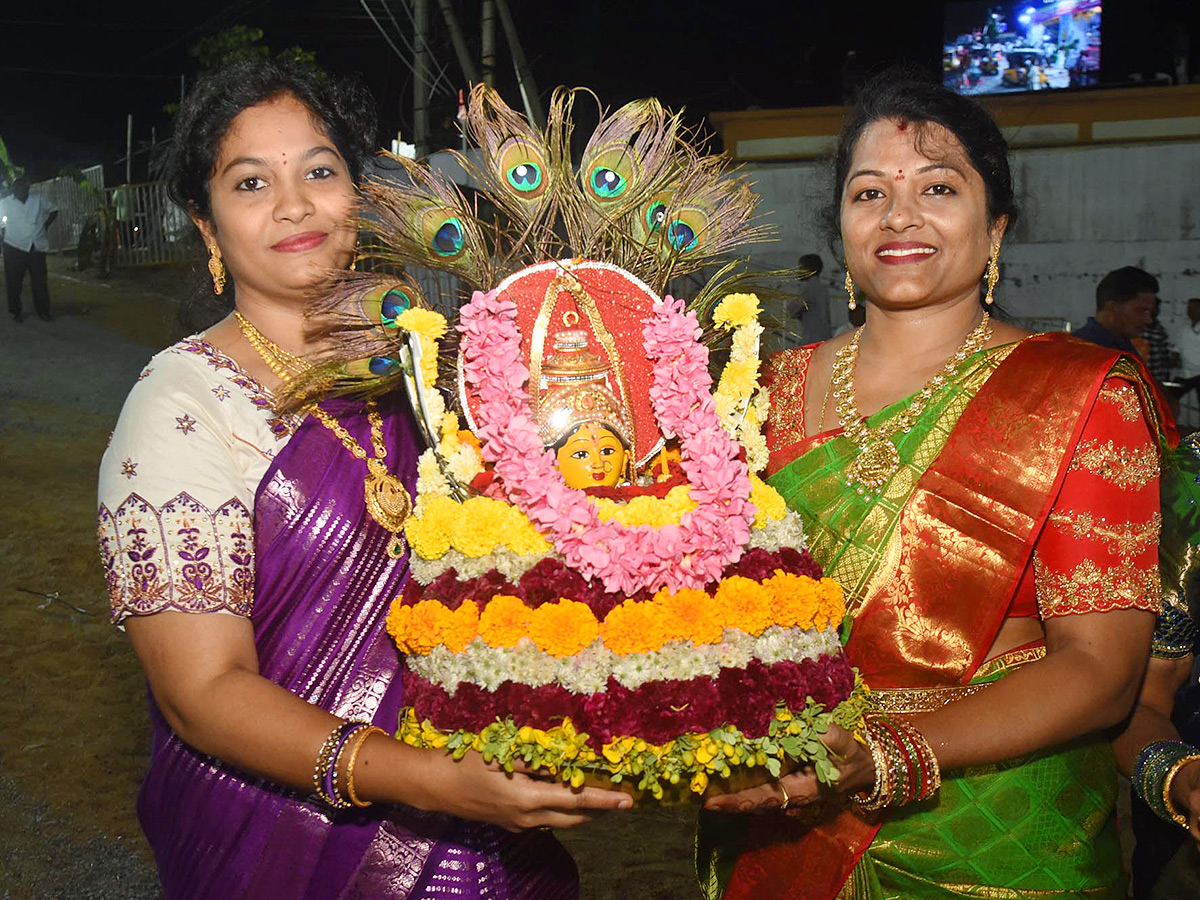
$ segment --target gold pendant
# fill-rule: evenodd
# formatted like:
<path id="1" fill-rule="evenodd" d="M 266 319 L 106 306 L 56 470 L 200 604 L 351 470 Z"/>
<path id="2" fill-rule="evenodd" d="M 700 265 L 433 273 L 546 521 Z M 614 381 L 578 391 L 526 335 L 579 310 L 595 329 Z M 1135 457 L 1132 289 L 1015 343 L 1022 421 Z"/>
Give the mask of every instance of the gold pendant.
<path id="1" fill-rule="evenodd" d="M 400 479 L 388 472 L 378 460 L 370 459 L 368 463 L 368 475 L 364 483 L 364 493 L 367 510 L 371 517 L 386 530 L 394 534 L 400 534 L 412 509 L 411 497 Z"/>
<path id="2" fill-rule="evenodd" d="M 856 483 L 869 490 L 877 490 L 884 486 L 899 468 L 900 460 L 897 448 L 890 440 L 877 438 L 864 447 L 859 455 L 848 467 L 847 478 L 851 484 Z"/>

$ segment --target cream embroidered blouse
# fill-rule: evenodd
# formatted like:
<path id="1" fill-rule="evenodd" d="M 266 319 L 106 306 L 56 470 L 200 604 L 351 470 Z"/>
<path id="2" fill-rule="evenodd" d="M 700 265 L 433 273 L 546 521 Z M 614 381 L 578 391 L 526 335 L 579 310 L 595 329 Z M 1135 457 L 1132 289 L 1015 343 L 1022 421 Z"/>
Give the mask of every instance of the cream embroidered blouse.
<path id="1" fill-rule="evenodd" d="M 128 396 L 100 467 L 98 533 L 114 621 L 169 610 L 250 615 L 254 588 L 253 508 L 256 491 L 276 452 L 289 440 L 297 421 L 274 414 L 268 393 L 233 361 L 196 335 L 160 352 L 149 363 Z"/>

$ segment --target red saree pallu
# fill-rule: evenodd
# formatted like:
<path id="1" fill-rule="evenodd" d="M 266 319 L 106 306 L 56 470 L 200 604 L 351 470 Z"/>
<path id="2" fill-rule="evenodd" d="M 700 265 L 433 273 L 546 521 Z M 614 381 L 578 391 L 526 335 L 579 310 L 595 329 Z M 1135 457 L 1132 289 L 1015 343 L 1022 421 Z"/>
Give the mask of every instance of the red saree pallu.
<path id="1" fill-rule="evenodd" d="M 1060 335 L 1041 335 L 981 353 L 967 380 L 975 379 L 955 420 L 953 408 L 929 412 L 949 434 L 899 503 L 897 526 L 880 538 L 869 564 L 847 564 L 826 573 L 843 580 L 848 596 L 848 654 L 872 689 L 918 697 L 927 693 L 952 695 L 981 674 L 979 670 L 1004 621 L 1061 488 L 1082 433 L 1106 379 L 1121 376 L 1139 390 L 1142 407 L 1155 416 L 1160 400 L 1137 363 L 1115 352 Z M 781 817 L 761 817 L 739 826 L 706 813 L 697 859 L 708 896 L 736 900 L 770 897 L 827 900 L 839 894 L 881 827 L 846 807 L 817 827 Z M 837 435 L 805 438 L 801 429 L 769 428 L 771 479 Z M 794 377 L 771 395 L 775 403 L 804 399 Z M 1162 444 L 1178 440 L 1170 423 L 1154 422 Z M 711 865 L 705 877 L 703 856 L 712 847 Z M 830 565 L 814 547 L 819 563 Z"/>

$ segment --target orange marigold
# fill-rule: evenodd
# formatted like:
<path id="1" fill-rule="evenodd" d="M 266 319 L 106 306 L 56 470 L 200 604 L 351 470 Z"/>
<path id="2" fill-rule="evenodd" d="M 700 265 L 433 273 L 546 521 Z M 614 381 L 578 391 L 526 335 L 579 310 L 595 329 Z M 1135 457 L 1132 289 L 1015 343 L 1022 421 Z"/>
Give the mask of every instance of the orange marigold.
<path id="1" fill-rule="evenodd" d="M 411 608 L 402 604 L 401 598 L 396 598 L 391 605 L 386 620 L 386 629 L 396 643 L 401 653 L 410 653 L 407 634 L 411 617 Z"/>
<path id="2" fill-rule="evenodd" d="M 820 590 L 817 582 L 808 577 L 778 571 L 775 575 L 765 581 L 764 586 L 770 593 L 772 601 L 772 614 L 776 623 L 782 627 L 812 628 L 817 621 L 823 618 L 821 611 Z"/>
<path id="3" fill-rule="evenodd" d="M 576 654 L 593 642 L 599 634 L 599 624 L 587 604 L 563 598 L 556 602 L 543 604 L 532 612 L 529 629 L 529 635 L 538 648 L 551 655 L 560 658 Z"/>
<path id="4" fill-rule="evenodd" d="M 606 647 L 619 656 L 656 650 L 675 636 L 670 630 L 668 613 L 659 603 L 627 600 L 609 611 L 600 630 Z"/>
<path id="5" fill-rule="evenodd" d="M 507 595 L 496 595 L 486 605 L 479 619 L 479 634 L 487 644 L 494 647 L 514 647 L 520 639 L 528 634 L 532 612 L 519 597 Z"/>
<path id="6" fill-rule="evenodd" d="M 426 655 L 435 647 L 443 642 L 444 624 L 450 612 L 439 600 L 425 599 L 410 607 L 411 613 L 408 619 L 405 636 L 406 652 L 418 655 Z"/>
<path id="7" fill-rule="evenodd" d="M 832 578 L 821 578 L 824 614 L 828 616 L 830 622 L 835 627 L 840 627 L 846 613 L 844 590 L 841 584 Z"/>
<path id="8" fill-rule="evenodd" d="M 479 617 L 478 605 L 472 600 L 464 600 L 457 610 L 449 611 L 442 624 L 442 641 L 452 652 L 461 653 L 472 640 L 478 635 Z"/>
<path id="9" fill-rule="evenodd" d="M 720 607 L 711 595 L 701 589 L 685 588 L 673 593 L 664 588 L 655 595 L 653 602 L 663 610 L 666 618 L 666 627 L 672 638 L 690 640 L 696 645 L 719 643 L 723 638 L 724 618 Z"/>
<path id="10" fill-rule="evenodd" d="M 747 577 L 735 575 L 723 580 L 718 587 L 714 599 L 722 610 L 726 624 L 750 635 L 759 635 L 774 622 L 773 609 L 773 592 L 763 585 Z"/>

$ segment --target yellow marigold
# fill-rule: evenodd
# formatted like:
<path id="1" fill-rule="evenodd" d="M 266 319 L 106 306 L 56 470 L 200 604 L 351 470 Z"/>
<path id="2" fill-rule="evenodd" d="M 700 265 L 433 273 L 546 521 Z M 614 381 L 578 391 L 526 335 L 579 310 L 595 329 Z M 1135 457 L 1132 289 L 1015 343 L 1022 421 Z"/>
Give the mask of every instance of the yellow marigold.
<path id="1" fill-rule="evenodd" d="M 533 524 L 518 511 L 514 510 L 516 514 L 512 523 L 505 536 L 505 542 L 510 550 L 517 555 L 526 556 L 541 556 L 550 552 L 551 548 L 550 544 L 540 533 Z"/>
<path id="2" fill-rule="evenodd" d="M 772 592 L 757 582 L 743 576 L 734 575 L 723 580 L 718 586 L 715 598 L 722 610 L 726 624 L 748 634 L 757 635 L 774 623 Z"/>
<path id="3" fill-rule="evenodd" d="M 440 602 L 433 599 L 425 599 L 410 607 L 411 612 L 408 618 L 402 641 L 398 639 L 398 645 L 408 648 L 404 651 L 417 655 L 426 655 L 435 647 L 444 642 L 443 637 L 451 611 Z"/>
<path id="4" fill-rule="evenodd" d="M 447 648 L 456 653 L 461 653 L 475 638 L 478 634 L 479 626 L 479 612 L 477 604 L 472 600 L 466 600 L 455 610 L 451 611 L 443 618 L 441 639 Z"/>
<path id="5" fill-rule="evenodd" d="M 426 515 L 421 517 L 411 516 L 405 524 L 405 534 L 414 553 L 422 559 L 439 559 L 450 549 L 450 537 L 448 531 L 440 527 L 438 523 Z"/>
<path id="6" fill-rule="evenodd" d="M 740 327 L 756 321 L 761 312 L 758 297 L 754 294 L 737 293 L 727 295 L 721 300 L 714 311 L 713 318 L 714 324 L 726 328 Z"/>
<path id="7" fill-rule="evenodd" d="M 599 634 L 599 624 L 586 604 L 566 599 L 543 604 L 533 611 L 529 628 L 529 635 L 538 648 L 551 655 L 560 658 L 576 654 L 592 643 Z"/>
<path id="8" fill-rule="evenodd" d="M 454 411 L 445 411 L 440 424 L 441 431 L 440 442 L 440 453 L 445 458 L 452 456 L 459 447 L 459 421 L 457 415 Z"/>
<path id="9" fill-rule="evenodd" d="M 772 612 L 777 624 L 783 627 L 794 627 L 806 629 L 823 626 L 822 597 L 822 589 L 818 582 L 810 578 L 779 571 L 762 584 L 772 597 Z"/>
<path id="10" fill-rule="evenodd" d="M 781 520 L 787 513 L 787 504 L 778 492 L 755 475 L 750 475 L 751 491 L 750 500 L 755 506 L 757 510 L 754 527 L 761 528 L 765 526 L 768 520 Z"/>
<path id="11" fill-rule="evenodd" d="M 674 638 L 690 640 L 696 645 L 720 643 L 723 635 L 724 621 L 721 610 L 712 596 L 700 589 L 685 588 L 673 593 L 664 588 L 655 595 L 653 602 L 662 609 L 666 617 L 667 629 Z"/>
<path id="12" fill-rule="evenodd" d="M 672 636 L 669 630 L 668 615 L 662 606 L 657 603 L 627 600 L 610 611 L 601 626 L 601 635 L 607 648 L 618 655 L 647 652 L 661 648 Z"/>
<path id="13" fill-rule="evenodd" d="M 507 595 L 495 595 L 485 607 L 479 619 L 479 634 L 486 643 L 493 647 L 513 647 L 528 633 L 531 619 L 531 611 L 520 598 Z"/>
<path id="14" fill-rule="evenodd" d="M 402 604 L 401 599 L 397 597 L 391 604 L 386 620 L 386 629 L 397 645 L 401 653 L 409 654 L 408 636 L 409 624 L 411 620 L 411 608 Z"/>
<path id="15" fill-rule="evenodd" d="M 645 495 L 635 497 L 624 503 L 617 502 L 608 498 L 600 498 L 595 501 L 598 517 L 605 521 L 613 519 L 627 527 L 645 525 L 660 528 L 670 524 L 678 524 L 683 515 L 695 508 L 696 504 L 691 500 L 688 485 L 678 485 L 670 490 L 666 496 L 661 498 Z"/>
<path id="16" fill-rule="evenodd" d="M 454 548 L 468 557 L 477 558 L 490 553 L 498 543 L 502 543 L 509 518 L 509 504 L 487 497 L 473 497 L 462 504 L 459 513 L 452 522 L 450 529 L 451 541 Z"/>
<path id="17" fill-rule="evenodd" d="M 397 317 L 396 322 L 398 327 L 410 332 L 435 340 L 439 340 L 445 335 L 447 328 L 447 320 L 443 315 L 433 310 L 417 307 L 410 307 Z"/>
<path id="18" fill-rule="evenodd" d="M 432 339 L 424 335 L 417 335 L 421 351 L 420 367 L 423 387 L 432 388 L 437 380 L 438 352 L 437 343 Z"/>
<path id="19" fill-rule="evenodd" d="M 846 612 L 844 596 L 844 590 L 841 584 L 832 578 L 822 578 L 820 583 L 822 599 L 822 614 L 826 616 L 831 624 L 835 627 L 840 627 Z"/>

